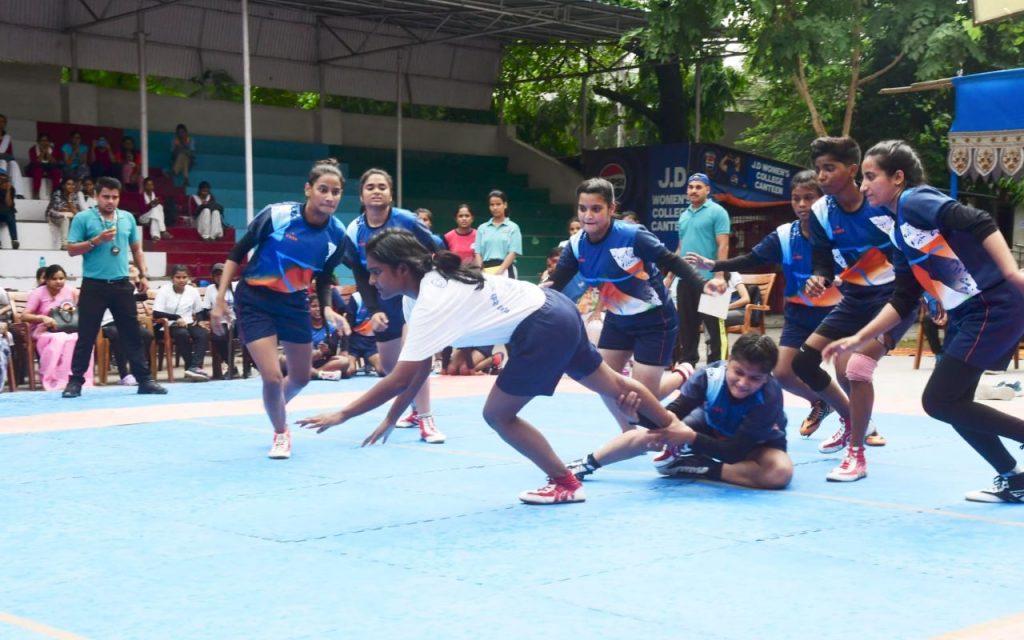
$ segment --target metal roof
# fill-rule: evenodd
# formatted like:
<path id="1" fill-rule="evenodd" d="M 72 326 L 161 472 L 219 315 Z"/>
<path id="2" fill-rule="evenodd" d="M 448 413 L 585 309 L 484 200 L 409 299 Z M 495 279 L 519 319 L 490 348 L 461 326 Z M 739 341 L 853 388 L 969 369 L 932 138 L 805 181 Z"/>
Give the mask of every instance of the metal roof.
<path id="1" fill-rule="evenodd" d="M 253 84 L 265 87 L 394 100 L 397 69 L 401 68 L 406 98 L 416 103 L 480 109 L 488 109 L 500 67 L 502 46 L 513 41 L 594 44 L 611 41 L 646 23 L 645 12 L 587 0 L 249 0 L 249 24 Z M 5 22 L 0 25 L 0 60 L 137 73 L 137 32 L 146 32 L 149 74 L 190 79 L 210 70 L 226 70 L 237 82 L 242 78 L 240 0 L 35 0 L 5 2 Z"/>

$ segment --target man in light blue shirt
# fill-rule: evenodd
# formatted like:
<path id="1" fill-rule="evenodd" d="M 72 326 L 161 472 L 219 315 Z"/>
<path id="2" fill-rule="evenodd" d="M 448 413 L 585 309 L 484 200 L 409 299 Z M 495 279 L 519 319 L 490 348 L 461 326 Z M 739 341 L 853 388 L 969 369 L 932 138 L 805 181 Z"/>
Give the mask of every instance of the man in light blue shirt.
<path id="1" fill-rule="evenodd" d="M 687 185 L 687 196 L 690 202 L 688 207 L 681 215 L 678 222 L 679 246 L 678 253 L 684 257 L 691 251 L 711 260 L 724 260 L 728 258 L 730 232 L 731 228 L 729 214 L 724 208 L 710 199 L 711 185 L 709 178 L 703 172 L 690 175 Z M 717 317 L 697 313 L 700 292 L 681 284 L 677 288 L 677 309 L 679 316 L 679 330 L 674 359 L 678 362 L 687 362 L 695 366 L 699 361 L 699 326 L 703 323 L 707 337 L 707 364 L 712 363 L 725 358 L 727 342 L 724 321 Z M 711 278 L 712 274 L 706 271 L 699 271 L 706 278 Z M 666 285 L 670 285 L 673 277 L 670 273 L 666 280 Z"/>
<path id="2" fill-rule="evenodd" d="M 79 299 L 79 337 L 72 356 L 71 375 L 61 397 L 70 398 L 79 397 L 104 312 L 109 309 L 138 383 L 138 394 L 166 394 L 166 390 L 152 379 L 148 360 L 143 354 L 141 334 L 137 316 L 134 285 L 129 281 L 129 250 L 140 272 L 140 279 L 148 282 L 148 273 L 135 218 L 131 213 L 118 209 L 122 183 L 112 177 L 101 177 L 97 182 L 97 206 L 78 213 L 72 221 L 68 236 L 67 250 L 70 257 L 83 256 L 83 274 Z"/>

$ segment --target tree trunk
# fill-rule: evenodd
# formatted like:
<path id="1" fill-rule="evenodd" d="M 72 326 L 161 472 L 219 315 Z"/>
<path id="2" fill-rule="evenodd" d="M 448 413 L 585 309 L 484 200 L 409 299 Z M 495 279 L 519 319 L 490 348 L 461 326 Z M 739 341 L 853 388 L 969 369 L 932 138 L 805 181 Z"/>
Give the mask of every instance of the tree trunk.
<path id="1" fill-rule="evenodd" d="M 680 63 L 672 63 L 653 67 L 659 91 L 659 101 L 655 123 L 658 128 L 661 142 L 666 144 L 673 143 L 684 143 L 689 141 L 689 131 L 688 122 L 691 108 L 684 89 Z"/>
<path id="2" fill-rule="evenodd" d="M 853 6 L 854 12 L 852 30 L 852 36 L 853 48 L 851 54 L 851 74 L 848 86 L 846 106 L 841 135 L 849 136 L 852 126 L 853 114 L 857 98 L 857 91 L 859 86 L 862 51 L 861 39 L 862 33 L 862 19 L 863 5 L 862 0 L 854 0 Z"/>
<path id="3" fill-rule="evenodd" d="M 796 71 L 792 78 L 798 93 L 805 103 L 808 109 L 811 119 L 811 124 L 816 136 L 823 137 L 828 135 L 810 93 L 804 70 L 804 65 L 802 60 L 798 54 L 795 61 Z"/>

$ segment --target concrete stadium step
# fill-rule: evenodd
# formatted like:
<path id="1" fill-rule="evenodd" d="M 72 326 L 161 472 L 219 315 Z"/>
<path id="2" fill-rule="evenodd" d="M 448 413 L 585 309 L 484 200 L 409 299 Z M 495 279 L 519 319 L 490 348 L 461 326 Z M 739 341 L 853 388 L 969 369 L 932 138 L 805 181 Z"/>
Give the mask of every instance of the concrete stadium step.
<path id="1" fill-rule="evenodd" d="M 75 279 L 80 278 L 82 274 L 82 256 L 72 257 L 65 251 L 49 249 L 25 249 L 23 244 L 22 250 L 11 250 L 5 249 L 0 252 L 0 273 L 4 279 L 17 279 L 34 278 L 36 271 L 40 265 L 40 257 L 48 265 L 57 264 L 61 265 L 69 277 Z M 164 277 L 166 271 L 167 259 L 165 253 L 153 251 L 144 251 L 145 257 L 148 270 L 153 277 Z M 9 245 L 5 242 L 4 247 Z"/>

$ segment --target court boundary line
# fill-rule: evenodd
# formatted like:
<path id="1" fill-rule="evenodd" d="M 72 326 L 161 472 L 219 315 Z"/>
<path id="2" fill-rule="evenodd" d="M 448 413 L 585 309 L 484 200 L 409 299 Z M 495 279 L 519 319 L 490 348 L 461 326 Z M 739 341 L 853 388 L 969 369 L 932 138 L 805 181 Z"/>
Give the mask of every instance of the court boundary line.
<path id="1" fill-rule="evenodd" d="M 933 637 L 932 640 L 1018 640 L 1024 633 L 1024 613 L 1020 613 L 996 619 Z"/>
<path id="2" fill-rule="evenodd" d="M 0 622 L 10 626 L 29 631 L 41 635 L 58 640 L 87 640 L 86 637 L 54 627 L 26 618 L 14 615 L 6 612 L 0 611 Z"/>

